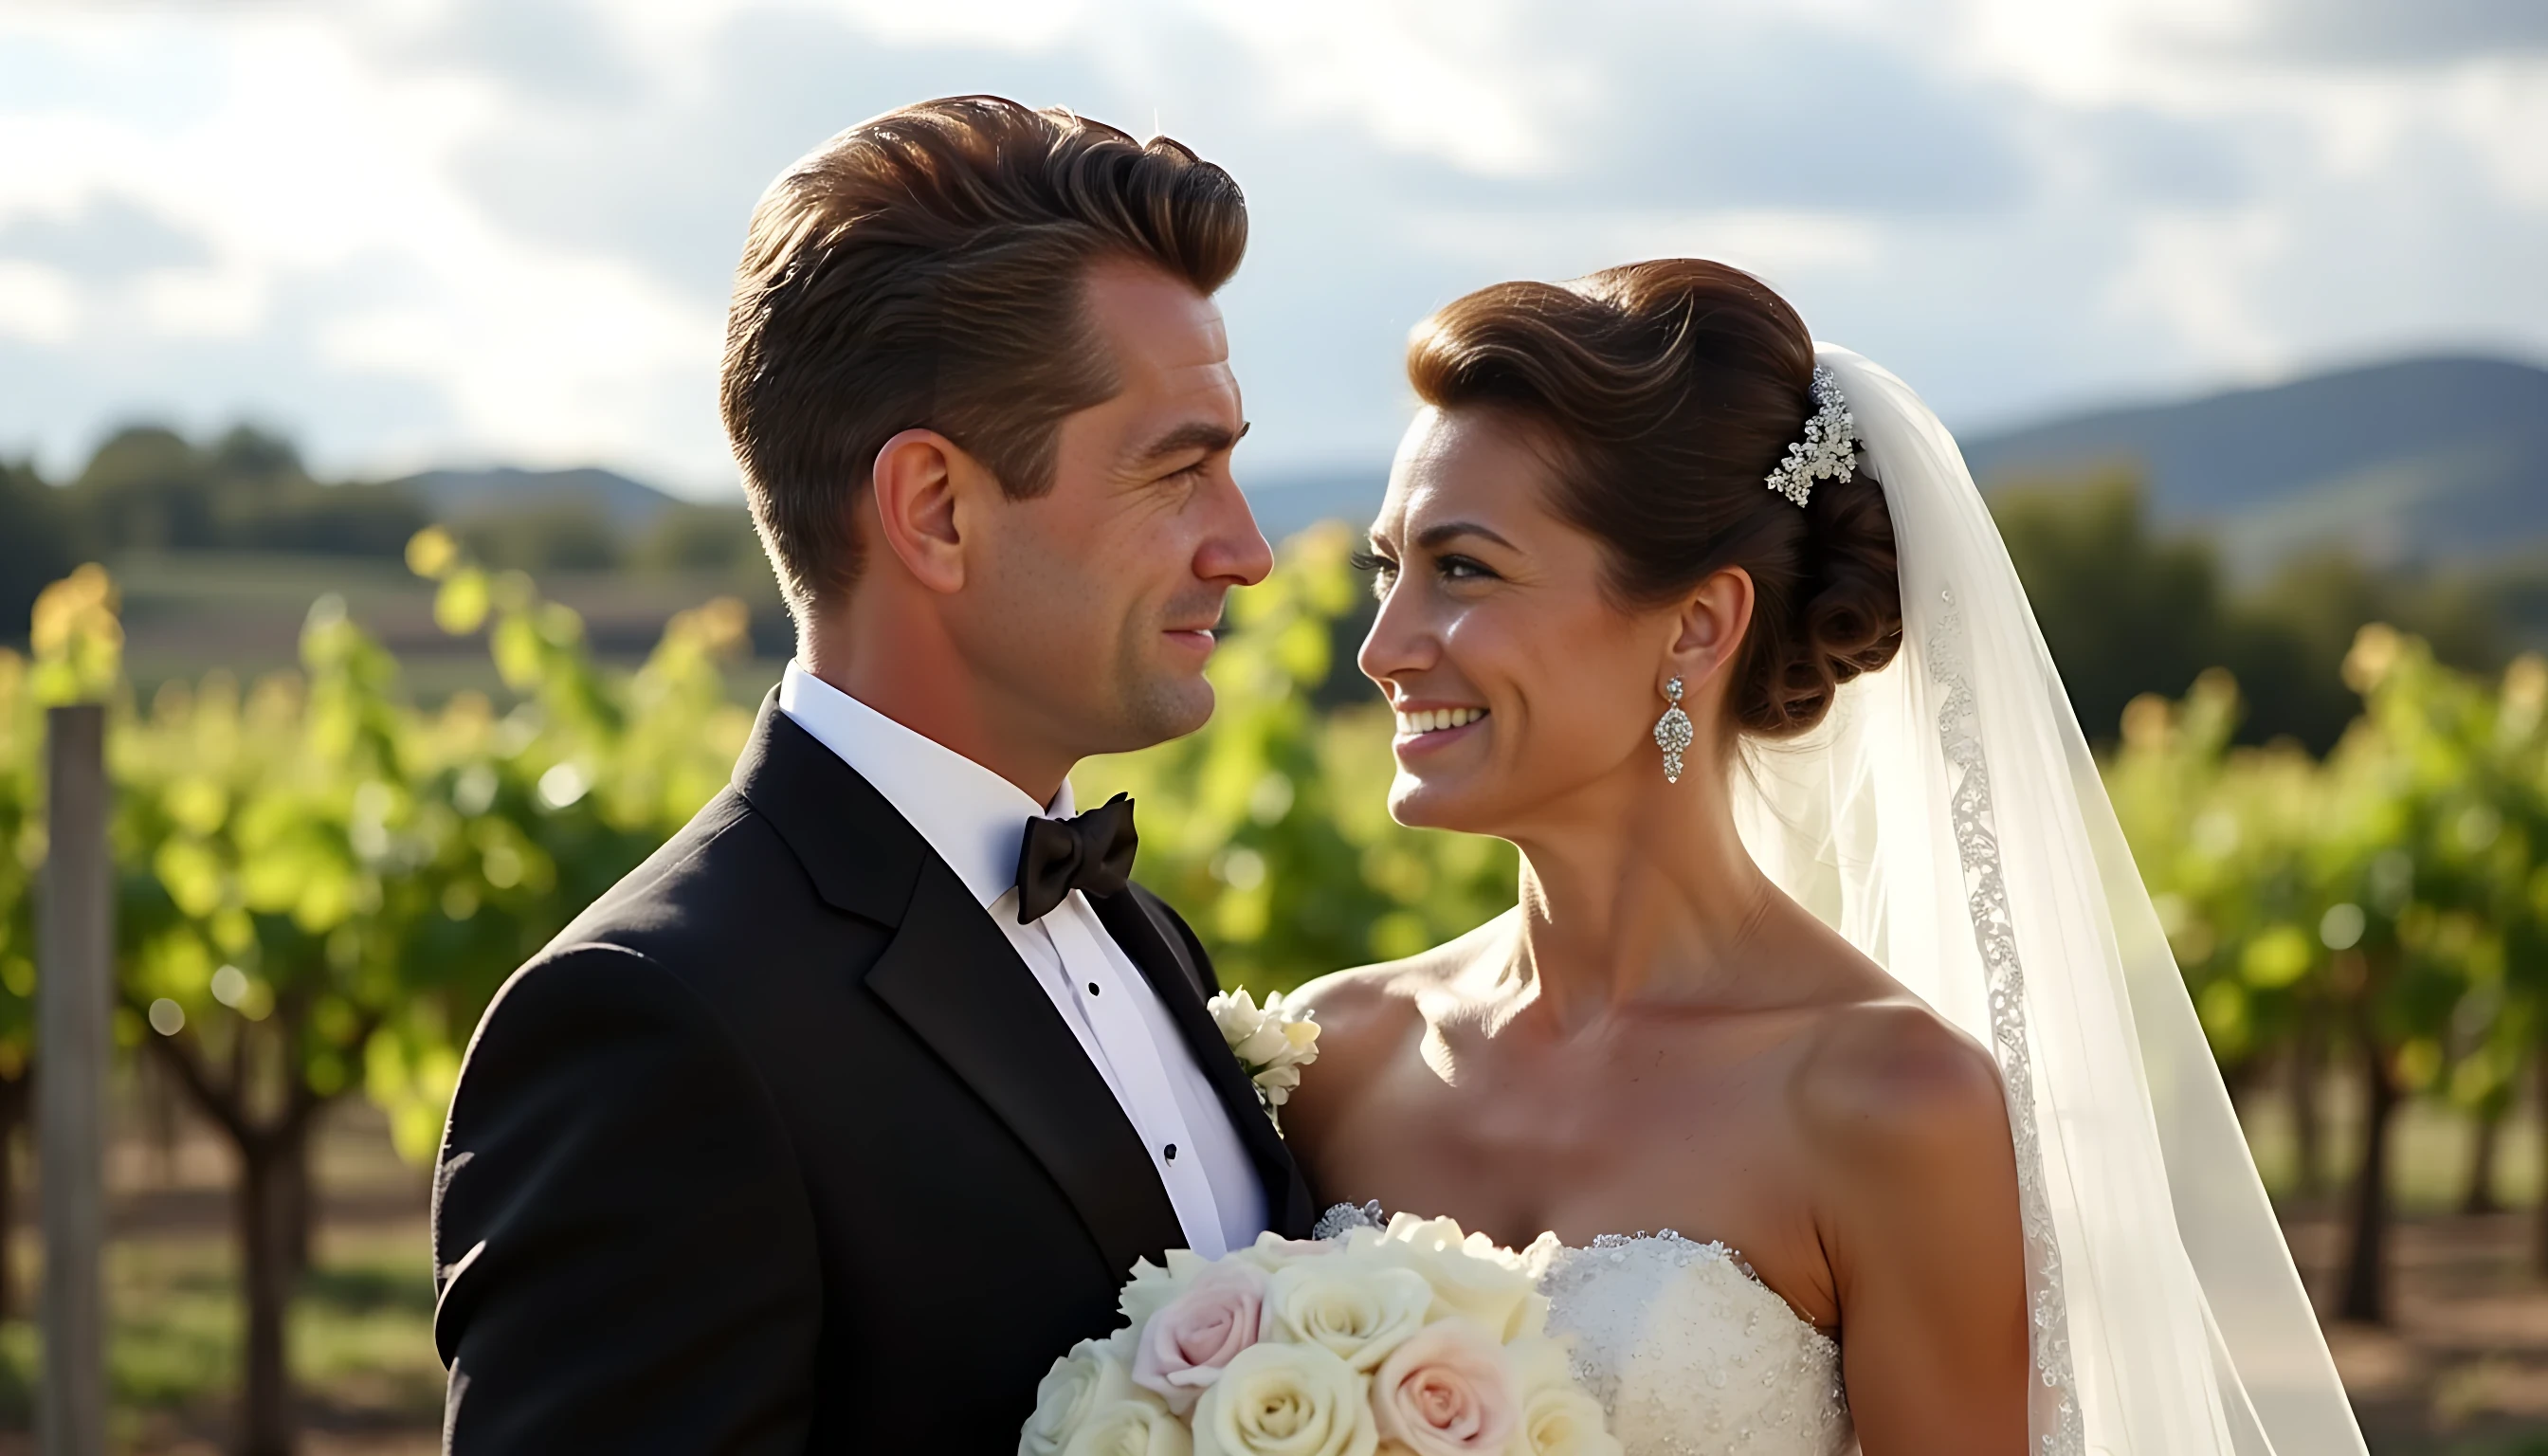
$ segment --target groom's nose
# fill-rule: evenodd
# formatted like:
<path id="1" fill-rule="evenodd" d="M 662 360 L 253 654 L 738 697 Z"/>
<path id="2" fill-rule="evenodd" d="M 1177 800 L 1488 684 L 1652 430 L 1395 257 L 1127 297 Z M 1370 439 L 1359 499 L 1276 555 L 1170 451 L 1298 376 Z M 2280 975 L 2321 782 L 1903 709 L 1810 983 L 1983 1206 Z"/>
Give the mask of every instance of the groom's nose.
<path id="1" fill-rule="evenodd" d="M 1255 520 L 1245 497 L 1228 471 L 1222 471 L 1207 489 L 1212 493 L 1206 529 L 1195 556 L 1194 569 L 1199 579 L 1240 587 L 1257 585 L 1271 573 L 1273 553 Z"/>

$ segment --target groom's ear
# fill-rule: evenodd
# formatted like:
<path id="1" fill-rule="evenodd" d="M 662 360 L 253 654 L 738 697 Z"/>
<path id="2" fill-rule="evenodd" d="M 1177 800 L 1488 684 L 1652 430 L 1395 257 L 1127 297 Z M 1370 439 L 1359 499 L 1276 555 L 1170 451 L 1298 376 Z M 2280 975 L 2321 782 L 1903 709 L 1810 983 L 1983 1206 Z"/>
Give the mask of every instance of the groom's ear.
<path id="1" fill-rule="evenodd" d="M 988 473 L 958 446 L 938 431 L 914 427 L 891 436 L 877 452 L 867 499 L 877 535 L 910 576 L 928 590 L 944 593 L 959 592 L 965 584 L 964 526 L 979 494 L 977 477 Z"/>

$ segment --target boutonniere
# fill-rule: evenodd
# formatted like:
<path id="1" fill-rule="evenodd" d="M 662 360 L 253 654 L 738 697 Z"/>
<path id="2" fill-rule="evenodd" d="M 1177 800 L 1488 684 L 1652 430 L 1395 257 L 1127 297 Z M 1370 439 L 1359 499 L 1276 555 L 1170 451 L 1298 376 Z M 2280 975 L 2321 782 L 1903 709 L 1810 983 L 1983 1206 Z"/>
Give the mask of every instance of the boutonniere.
<path id="1" fill-rule="evenodd" d="M 1265 1111 L 1279 1133 L 1279 1109 L 1300 1081 L 1300 1069 L 1316 1060 L 1319 1030 L 1312 1010 L 1287 1005 L 1282 992 L 1271 993 L 1260 1008 L 1245 988 L 1213 996 L 1207 1005 L 1231 1053 L 1244 1069 Z"/>

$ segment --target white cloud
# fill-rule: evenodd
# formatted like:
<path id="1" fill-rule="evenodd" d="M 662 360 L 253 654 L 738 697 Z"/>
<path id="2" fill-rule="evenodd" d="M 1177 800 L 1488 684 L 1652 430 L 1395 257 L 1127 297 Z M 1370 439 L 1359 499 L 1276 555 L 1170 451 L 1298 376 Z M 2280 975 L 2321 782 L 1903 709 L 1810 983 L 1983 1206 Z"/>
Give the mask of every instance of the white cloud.
<path id="1" fill-rule="evenodd" d="M 0 333 L 39 344 L 57 344 L 71 337 L 78 324 L 81 312 L 77 288 L 70 279 L 54 269 L 0 257 Z"/>
<path id="2" fill-rule="evenodd" d="M 404 374 L 440 388 L 465 431 L 461 449 L 502 449 L 531 464 L 557 465 L 624 455 L 630 442 L 668 423 L 637 409 L 667 377 L 688 380 L 722 343 L 722 317 L 677 297 L 627 263 L 530 255 L 488 259 L 467 270 L 474 287 L 416 303 L 358 309 L 325 322 L 316 339 L 322 358 L 351 369 Z M 724 455 L 721 440 L 705 458 L 692 440 L 659 437 L 653 443 L 663 459 L 679 461 L 685 475 L 703 475 Z"/>
<path id="3" fill-rule="evenodd" d="M 2548 147 L 2540 143 L 2548 135 L 2548 64 L 2534 59 L 2473 66 L 2442 100 L 2443 122 L 2481 161 L 2494 184 L 2504 197 L 2536 213 L 2548 215 Z"/>
<path id="4" fill-rule="evenodd" d="M 989 0 L 959 7 L 851 0 L 275 0 L 256 6 L 34 7 L 0 17 L 0 451 L 36 446 L 59 469 L 109 421 L 158 410 L 199 427 L 237 412 L 290 421 L 327 469 L 378 469 L 438 459 L 603 460 L 696 491 L 731 481 L 712 397 L 727 270 L 752 199 L 774 170 L 839 127 L 924 94 L 995 88 L 1147 131 L 1153 118 L 1237 173 L 1254 206 L 1254 258 L 1227 299 L 1264 467 L 1385 453 L 1405 408 L 1397 351 L 1411 321 L 1450 297 L 1501 276 L 1564 276 L 1632 257 L 1697 250 L 1754 268 L 1791 292 L 1819 333 L 1881 349 L 1954 417 L 2001 419 L 2048 405 L 2299 368 L 2319 359 L 2470 340 L 2548 355 L 2548 59 L 2485 0 L 2454 0 L 2452 44 L 2414 59 L 2293 40 L 2291 0 L 1722 0 L 1697 8 L 1615 0 L 1308 0 L 1280 7 L 1192 0 Z"/>
<path id="5" fill-rule="evenodd" d="M 150 330 L 172 337 L 233 338 L 249 335 L 268 318 L 271 306 L 265 277 L 254 269 L 158 269 L 136 278 L 132 286 L 133 300 Z"/>
<path id="6" fill-rule="evenodd" d="M 1279 109 L 1295 120 L 1342 120 L 1387 148 L 1441 160 L 1484 176 L 1541 175 L 1561 159 L 1553 137 L 1560 103 L 1593 100 L 1597 79 L 1573 57 L 1532 48 L 1525 8 L 1511 0 L 1296 0 L 1284 6 L 1232 6 L 1216 12 L 1217 18 L 1258 53 Z"/>
<path id="7" fill-rule="evenodd" d="M 2263 375 L 2286 363 L 2284 339 L 2257 308 L 2255 280 L 2263 272 L 2287 260 L 2290 240 L 2277 215 L 2259 209 L 2230 214 L 2169 214 L 2146 218 L 2136 227 L 2132 259 L 2105 293 L 2106 313 L 2116 319 L 2155 318 L 2170 327 L 2191 355 L 2214 370 L 2244 376 Z"/>
<path id="8" fill-rule="evenodd" d="M 1400 239 L 1424 253 L 1467 265 L 1479 283 L 1512 271 L 1514 264 L 1546 263 L 1523 271 L 1544 275 L 1575 274 L 1629 260 L 1669 256 L 1707 256 L 1774 280 L 1838 273 L 1864 275 L 1880 264 L 1884 231 L 1869 220 L 1852 216 L 1759 209 L 1671 213 L 1568 209 L 1545 218 L 1451 210 L 1424 213 L 1410 220 Z"/>

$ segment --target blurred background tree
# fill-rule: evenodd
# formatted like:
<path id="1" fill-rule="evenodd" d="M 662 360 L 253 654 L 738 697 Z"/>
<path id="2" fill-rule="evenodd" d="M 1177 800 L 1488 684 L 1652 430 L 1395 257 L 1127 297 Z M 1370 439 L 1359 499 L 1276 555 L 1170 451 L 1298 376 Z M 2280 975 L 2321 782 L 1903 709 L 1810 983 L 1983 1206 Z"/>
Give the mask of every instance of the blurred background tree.
<path id="1" fill-rule="evenodd" d="M 429 1163 L 466 1039 L 495 990 L 583 905 L 634 865 L 719 787 L 750 724 L 720 669 L 745 644 L 746 610 L 729 597 L 676 615 L 645 665 L 629 674 L 592 663 L 576 612 L 539 596 L 525 577 L 470 565 L 445 532 L 414 536 L 410 560 L 437 584 L 437 613 L 451 632 L 485 632 L 514 705 L 500 715 L 483 693 L 457 693 L 429 712 L 404 696 L 395 660 L 328 596 L 308 611 L 299 669 L 242 685 L 226 671 L 160 685 L 144 710 L 122 682 L 115 588 L 94 566 L 50 587 L 36 605 L 35 662 L 0 656 L 0 842 L 12 851 L 0 871 L 0 1130 L 24 1108 L 34 783 L 42 762 L 36 713 L 44 701 L 103 697 L 110 701 L 121 1042 L 156 1059 L 229 1144 L 238 1170 L 235 1224 L 243 1290 L 241 1451 L 286 1452 L 293 1444 L 287 1362 L 291 1294 L 310 1265 L 312 1129 L 327 1107 L 365 1092 L 387 1112 L 401 1153 Z"/>
<path id="2" fill-rule="evenodd" d="M 0 583 L 32 602 L 29 656 L 0 654 L 0 1135 L 24 1113 L 43 704 L 79 691 L 111 702 L 124 1045 L 177 1088 L 229 1152 L 247 1450 L 289 1442 L 293 1293 L 313 1289 L 313 1128 L 354 1098 L 378 1108 L 401 1157 L 428 1166 L 469 1031 L 504 976 L 720 787 L 789 636 L 748 516 L 739 508 L 652 500 L 601 472 L 444 474 L 368 487 L 314 483 L 287 445 L 245 427 L 198 444 L 168 430 L 119 432 L 67 487 L 1 472 Z M 2540 723 L 2548 667 L 2519 655 L 2518 574 L 2392 568 L 2324 549 L 2240 577 L 2202 533 L 2158 527 L 2132 473 L 2014 484 L 1991 497 L 2232 1092 L 2248 1115 L 2288 1119 L 2293 1151 L 2277 1197 L 2341 1219 L 2327 1308 L 2362 1320 L 2392 1320 L 2401 1129 L 2416 1107 L 2454 1117 L 2469 1149 L 2459 1207 L 2493 1202 L 2502 1128 L 2541 1071 L 2548 1025 L 2548 750 Z M 1235 594 L 1212 672 L 1220 709 L 1197 735 L 1079 768 L 1082 801 L 1128 790 L 1142 802 L 1139 875 L 1187 914 L 1229 981 L 1267 990 L 1449 940 L 1513 903 L 1515 857 L 1502 842 L 1403 828 L 1388 817 L 1391 720 L 1350 660 L 1374 606 L 1347 560 L 1352 530 L 1330 523 L 1288 540 L 1268 584 Z M 238 650 L 224 602 L 252 599 L 290 613 L 288 652 L 260 666 Z M 136 665 L 127 622 L 195 654 Z M 130 601 L 99 567 L 64 570 L 86 549 L 132 565 Z M 327 549 L 328 576 L 293 575 Z"/>
<path id="3" fill-rule="evenodd" d="M 458 523 L 457 532 L 475 556 L 497 567 L 527 571 L 603 571 L 620 564 L 623 545 L 604 513 L 586 502 L 563 501 L 550 504 L 536 504 L 474 515 Z"/>
<path id="4" fill-rule="evenodd" d="M 24 657 L 0 647 L 0 1320 L 19 1312 L 13 1261 L 6 1257 L 21 1203 L 16 1182 L 18 1140 L 28 1127 L 33 1082 L 34 995 L 37 969 L 34 909 L 37 867 L 42 860 L 41 718 Z"/>
<path id="5" fill-rule="evenodd" d="M 0 462 L 0 642 L 21 641 L 35 600 L 45 586 L 67 575 L 79 560 L 69 516 L 57 493 L 44 482 L 30 463 Z"/>
<path id="6" fill-rule="evenodd" d="M 705 571 L 767 574 L 768 566 L 758 534 L 748 513 L 736 507 L 683 502 L 667 506 L 632 543 L 627 554 L 628 564 L 644 572 Z"/>
<path id="7" fill-rule="evenodd" d="M 199 447 L 171 430 L 156 426 L 129 426 L 106 439 L 63 495 L 83 548 L 89 552 L 206 550 L 288 551 L 325 555 L 393 557 L 427 518 L 415 500 L 376 484 L 318 484 L 308 475 L 289 440 L 242 423 Z"/>
<path id="8" fill-rule="evenodd" d="M 2091 476 L 2011 482 L 1990 493 L 1991 506 L 2083 728 L 2095 741 L 2113 742 L 2126 705 L 2141 694 L 2183 695 L 2206 668 L 2225 667 L 2245 690 L 2234 737 L 2251 745 L 2289 736 L 2316 754 L 2330 750 L 2360 707 L 2341 667 L 2360 627 L 2377 620 L 2422 636 L 2444 663 L 2475 671 L 2499 670 L 2507 657 L 2501 589 L 2470 575 L 2379 570 L 2343 549 L 2318 548 L 2289 559 L 2255 582 L 2231 582 L 2211 539 L 2191 531 L 2162 532 L 2150 520 L 2143 482 L 2133 472 L 2109 469 Z"/>

